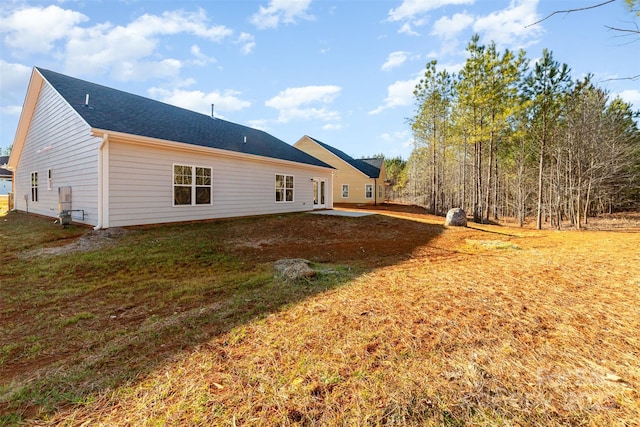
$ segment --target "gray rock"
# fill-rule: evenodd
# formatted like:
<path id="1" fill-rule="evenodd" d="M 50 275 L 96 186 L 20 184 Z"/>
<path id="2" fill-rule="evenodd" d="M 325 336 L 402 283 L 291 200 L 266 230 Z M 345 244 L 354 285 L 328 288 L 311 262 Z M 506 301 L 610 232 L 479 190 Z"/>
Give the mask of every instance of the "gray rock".
<path id="1" fill-rule="evenodd" d="M 445 226 L 460 226 L 467 227 L 467 222 L 466 213 L 463 209 L 459 208 L 453 208 L 448 211 L 445 222 Z"/>

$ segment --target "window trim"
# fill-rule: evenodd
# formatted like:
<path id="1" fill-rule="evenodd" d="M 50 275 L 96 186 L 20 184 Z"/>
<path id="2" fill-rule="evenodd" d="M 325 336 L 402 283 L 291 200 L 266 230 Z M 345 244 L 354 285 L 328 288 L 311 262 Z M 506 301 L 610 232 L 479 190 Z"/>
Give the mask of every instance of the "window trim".
<path id="1" fill-rule="evenodd" d="M 283 203 L 295 203 L 295 176 L 292 174 L 278 173 L 274 173 L 274 202 L 278 204 Z M 284 184 L 283 192 L 284 200 L 278 200 L 278 193 L 279 189 L 277 185 L 278 176 L 282 176 Z M 287 186 L 287 177 L 290 177 L 292 185 L 289 189 Z M 291 190 L 291 200 L 287 200 L 287 190 Z"/>
<path id="2" fill-rule="evenodd" d="M 35 171 L 30 173 L 30 186 L 31 200 L 29 201 L 36 203 L 38 202 L 38 192 L 39 180 L 38 173 L 39 172 Z"/>
<path id="3" fill-rule="evenodd" d="M 349 184 L 342 184 L 341 191 L 341 197 L 344 199 L 348 199 L 349 197 Z M 346 191 L 346 196 L 345 193 L 345 189 Z"/>
<path id="4" fill-rule="evenodd" d="M 368 183 L 370 184 L 365 184 L 365 199 L 373 199 L 374 194 L 374 189 L 373 184 L 372 184 Z"/>
<path id="5" fill-rule="evenodd" d="M 213 205 L 213 167 L 207 166 L 173 163 L 171 172 L 172 182 L 171 186 L 172 192 L 172 207 L 204 206 L 209 206 Z M 175 191 L 176 187 L 188 187 L 191 191 L 191 199 L 190 203 L 180 204 L 176 204 L 176 200 Z M 176 166 L 186 168 L 190 168 L 191 171 L 190 176 L 190 184 L 187 185 L 183 184 L 176 184 Z M 208 185 L 197 184 L 197 169 L 205 169 L 209 170 L 209 179 L 210 181 Z M 209 188 L 209 203 L 197 203 L 197 188 Z"/>
<path id="6" fill-rule="evenodd" d="M 47 170 L 47 190 L 50 191 L 52 190 L 52 170 L 53 169 L 49 168 Z"/>

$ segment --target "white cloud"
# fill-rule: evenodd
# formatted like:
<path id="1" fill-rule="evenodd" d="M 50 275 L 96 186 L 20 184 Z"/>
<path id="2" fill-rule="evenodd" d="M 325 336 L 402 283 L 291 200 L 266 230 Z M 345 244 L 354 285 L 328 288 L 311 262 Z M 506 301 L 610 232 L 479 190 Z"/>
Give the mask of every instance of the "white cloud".
<path id="1" fill-rule="evenodd" d="M 257 120 L 252 120 L 248 121 L 248 125 L 253 128 L 267 132 L 270 130 L 268 126 L 268 121 L 264 119 L 255 119 Z"/>
<path id="2" fill-rule="evenodd" d="M 241 51 L 244 55 L 248 55 L 252 52 L 256 45 L 254 36 L 248 33 L 242 32 L 238 38 L 235 43 L 241 46 Z"/>
<path id="3" fill-rule="evenodd" d="M 149 37 L 156 35 L 172 35 L 180 33 L 190 33 L 214 42 L 220 42 L 224 39 L 232 34 L 233 31 L 222 25 L 215 26 L 207 26 L 208 19 L 205 11 L 201 9 L 196 12 L 174 11 L 170 11 L 164 12 L 161 16 L 145 14 L 130 24 L 125 28 L 125 32 L 132 35 L 139 35 Z"/>
<path id="4" fill-rule="evenodd" d="M 198 45 L 192 45 L 190 51 L 195 58 L 192 62 L 194 65 L 204 66 L 208 64 L 215 63 L 216 59 L 213 57 L 208 56 L 203 53 Z"/>
<path id="5" fill-rule="evenodd" d="M 442 17 L 434 23 L 432 34 L 445 39 L 449 39 L 455 37 L 460 32 L 467 28 L 472 24 L 474 20 L 473 16 L 463 13 L 457 13 L 450 18 L 445 16 Z"/>
<path id="6" fill-rule="evenodd" d="M 289 88 L 281 92 L 276 96 L 266 101 L 264 105 L 279 110 L 278 122 L 282 123 L 286 123 L 293 120 L 313 120 L 315 119 L 327 122 L 337 122 L 342 118 L 338 112 L 330 110 L 324 106 L 331 103 L 341 92 L 340 86 L 327 85 L 325 86 L 310 86 L 294 88 Z M 316 106 L 320 103 L 320 107 Z"/>
<path id="7" fill-rule="evenodd" d="M 63 9 L 55 5 L 51 5 L 45 8 L 31 7 L 15 10 L 12 14 L 0 17 L 0 31 L 3 35 L 3 39 L 7 46 L 14 48 L 17 55 L 24 53 L 45 53 L 50 51 L 56 41 L 67 38 L 69 34 L 78 24 L 88 21 L 88 17 L 79 12 Z"/>
<path id="8" fill-rule="evenodd" d="M 419 75 L 413 79 L 402 81 L 397 81 L 389 86 L 387 90 L 388 94 L 384 100 L 384 104 L 369 112 L 372 115 L 378 114 L 387 109 L 411 105 L 414 100 L 413 92 L 421 77 L 421 75 Z"/>
<path id="9" fill-rule="evenodd" d="M 414 36 L 418 36 L 421 34 L 413 30 L 412 26 L 409 22 L 405 22 L 398 31 L 398 33 L 403 34 L 405 34 Z"/>
<path id="10" fill-rule="evenodd" d="M 635 109 L 640 109 L 640 90 L 636 89 L 627 89 L 619 93 L 620 98 L 626 102 L 631 103 L 634 107 L 635 105 Z"/>
<path id="11" fill-rule="evenodd" d="M 384 133 L 380 135 L 381 140 L 382 140 L 389 143 L 395 142 L 399 140 L 406 140 L 406 139 L 411 137 L 411 133 L 407 130 L 401 130 L 403 131 L 398 131 L 391 133 Z"/>
<path id="12" fill-rule="evenodd" d="M 310 86 L 294 88 L 289 88 L 282 91 L 276 96 L 266 101 L 265 105 L 273 108 L 280 109 L 296 108 L 303 105 L 317 102 L 326 103 L 330 103 L 340 94 L 341 90 L 340 86 L 327 85 L 325 86 Z"/>
<path id="13" fill-rule="evenodd" d="M 0 108 L 3 113 L 15 115 L 19 115 L 21 111 L 26 89 L 28 85 L 32 69 L 21 64 L 13 63 L 9 63 L 0 59 L 0 74 L 3 78 L 0 78 Z"/>
<path id="14" fill-rule="evenodd" d="M 404 0 L 402 4 L 398 8 L 390 10 L 388 20 L 394 22 L 413 19 L 417 16 L 444 6 L 451 5 L 470 4 L 474 2 L 474 0 Z"/>
<path id="15" fill-rule="evenodd" d="M 381 69 L 384 71 L 388 71 L 392 69 L 400 66 L 407 60 L 408 56 L 408 52 L 399 51 L 395 51 L 390 53 L 387 58 L 386 62 L 382 65 Z"/>
<path id="16" fill-rule="evenodd" d="M 321 128 L 324 130 L 331 131 L 335 131 L 343 129 L 343 125 L 341 124 L 334 123 L 330 123 L 325 125 Z"/>
<path id="17" fill-rule="evenodd" d="M 250 22 L 255 25 L 258 29 L 262 29 L 277 28 L 281 22 L 287 24 L 295 23 L 297 19 L 314 20 L 313 16 L 307 14 L 307 10 L 312 0 L 271 0 L 267 7 L 260 6 L 258 12 L 251 17 Z"/>
<path id="18" fill-rule="evenodd" d="M 484 39 L 494 41 L 498 47 L 523 48 L 535 43 L 536 39 L 542 30 L 540 26 L 526 27 L 530 24 L 538 20 L 537 8 L 538 0 L 512 0 L 507 8 L 499 11 L 493 12 L 487 16 L 478 18 L 473 25 L 474 31 L 483 35 Z"/>
<path id="19" fill-rule="evenodd" d="M 114 78 L 121 80 L 144 80 L 155 77 L 176 77 L 183 63 L 176 59 L 152 60 L 157 52 L 161 36 L 174 35 L 180 33 L 189 33 L 218 43 L 232 34 L 232 30 L 222 26 L 208 26 L 205 11 L 200 11 L 192 13 L 181 11 L 165 12 L 160 16 L 146 14 L 125 26 L 113 26 L 109 23 L 97 25 L 87 29 L 77 27 L 70 32 L 67 45 L 66 64 L 65 68 L 76 73 L 97 74 L 110 71 Z"/>
<path id="20" fill-rule="evenodd" d="M 163 102 L 180 107 L 205 114 L 211 114 L 211 104 L 215 104 L 215 110 L 229 112 L 238 111 L 251 106 L 251 102 L 243 100 L 239 98 L 240 92 L 232 90 L 228 90 L 222 93 L 217 91 L 206 93 L 197 90 L 193 91 L 178 89 L 169 90 L 155 87 L 148 91 L 150 96 Z"/>
<path id="21" fill-rule="evenodd" d="M 20 56 L 21 52 L 43 53 L 50 52 L 52 56 L 64 59 L 64 71 L 74 75 L 110 74 L 118 80 L 144 80 L 156 77 L 176 77 L 183 66 L 183 60 L 176 58 L 162 58 L 160 50 L 165 37 L 186 33 L 212 42 L 221 42 L 233 34 L 232 30 L 222 25 L 210 25 L 205 11 L 201 9 L 194 12 L 168 11 L 158 15 L 145 14 L 125 25 L 116 25 L 106 22 L 87 27 L 79 26 L 89 19 L 79 12 L 63 9 L 58 6 L 49 6 L 45 8 L 34 7 L 18 9 L 3 14 L 0 27 L 5 44 L 13 49 L 11 55 Z M 198 48 L 190 52 L 198 58 L 193 63 L 211 62 L 211 58 L 202 56 Z"/>
<path id="22" fill-rule="evenodd" d="M 414 143 L 413 135 L 410 131 L 405 129 L 406 130 L 397 131 L 390 133 L 383 133 L 378 137 L 384 142 L 387 147 L 385 151 L 389 153 L 394 152 L 398 153 L 407 149 L 413 148 Z"/>

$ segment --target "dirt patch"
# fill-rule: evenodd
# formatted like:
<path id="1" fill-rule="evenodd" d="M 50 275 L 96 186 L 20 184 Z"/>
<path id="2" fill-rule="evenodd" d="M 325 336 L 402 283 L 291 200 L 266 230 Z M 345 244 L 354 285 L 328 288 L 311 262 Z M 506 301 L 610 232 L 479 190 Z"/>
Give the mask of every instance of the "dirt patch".
<path id="1" fill-rule="evenodd" d="M 30 258 L 42 256 L 48 256 L 59 255 L 77 252 L 84 252 L 102 249 L 108 246 L 115 244 L 119 238 L 127 234 L 128 230 L 121 228 L 111 228 L 100 230 L 92 230 L 87 232 L 78 239 L 66 244 L 57 246 L 25 251 L 20 254 L 20 258 Z"/>
<path id="2" fill-rule="evenodd" d="M 409 257 L 417 248 L 425 245 L 444 230 L 439 217 L 422 216 L 423 222 L 382 215 L 373 215 L 361 217 L 344 217 L 324 215 L 301 214 L 292 216 L 262 218 L 258 227 L 249 226 L 246 222 L 230 222 L 225 230 L 228 248 L 234 255 L 258 262 L 271 262 L 283 258 L 301 258 L 320 263 L 353 263 L 371 266 L 383 265 Z"/>

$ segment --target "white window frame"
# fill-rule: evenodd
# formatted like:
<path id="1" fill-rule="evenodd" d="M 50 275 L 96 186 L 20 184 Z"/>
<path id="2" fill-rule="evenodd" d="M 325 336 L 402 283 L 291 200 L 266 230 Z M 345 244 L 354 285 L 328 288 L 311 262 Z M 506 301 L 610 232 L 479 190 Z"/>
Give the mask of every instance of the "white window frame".
<path id="1" fill-rule="evenodd" d="M 368 199 L 372 199 L 374 194 L 374 191 L 373 184 L 365 184 L 365 198 Z"/>
<path id="2" fill-rule="evenodd" d="M 274 199 L 275 203 L 294 203 L 295 199 L 295 176 L 291 174 L 280 173 L 276 173 L 274 178 L 274 186 L 275 190 L 274 195 Z M 284 187 L 280 188 L 278 186 L 278 177 L 282 175 L 283 179 Z M 278 193 L 283 191 L 283 200 L 278 200 Z M 287 194 L 289 190 L 291 193 L 291 200 L 287 200 Z M 291 187 L 287 186 L 288 182 L 287 178 L 291 178 Z"/>
<path id="3" fill-rule="evenodd" d="M 30 174 L 31 179 L 30 184 L 31 202 L 33 202 L 37 203 L 38 201 L 38 173 L 39 172 L 35 171 Z"/>
<path id="4" fill-rule="evenodd" d="M 208 166 L 201 166 L 175 163 L 172 166 L 172 207 L 195 206 L 211 206 L 213 203 L 213 168 Z M 190 192 L 191 198 L 190 203 L 176 203 L 176 187 L 186 187 L 190 188 Z M 189 176 L 189 183 L 176 183 L 176 167 L 190 168 L 190 174 L 184 176 Z M 209 188 L 209 199 L 208 203 L 198 203 L 197 198 L 197 188 Z M 209 171 L 209 183 L 207 184 L 198 183 L 198 169 L 207 170 Z"/>
<path id="5" fill-rule="evenodd" d="M 349 184 L 342 184 L 342 186 L 341 197 L 346 199 L 349 198 Z"/>

